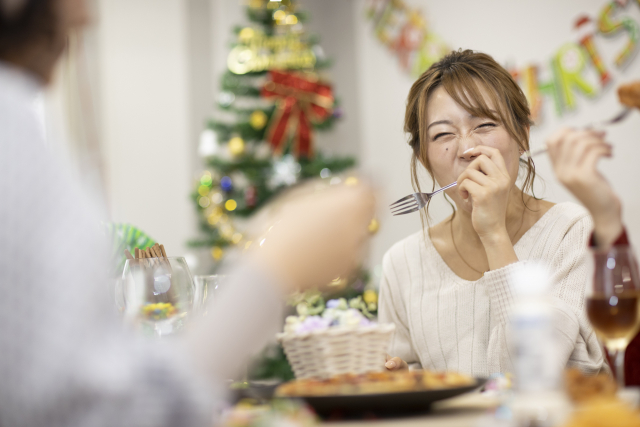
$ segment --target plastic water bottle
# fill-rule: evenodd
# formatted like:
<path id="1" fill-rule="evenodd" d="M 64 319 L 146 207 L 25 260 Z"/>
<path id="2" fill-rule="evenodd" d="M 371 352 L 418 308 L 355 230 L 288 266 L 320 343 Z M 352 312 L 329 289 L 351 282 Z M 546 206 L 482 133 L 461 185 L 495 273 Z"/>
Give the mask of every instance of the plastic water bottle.
<path id="1" fill-rule="evenodd" d="M 557 351 L 554 312 L 551 305 L 550 291 L 551 287 L 551 278 L 545 264 L 529 262 L 515 272 L 511 285 L 516 297 L 511 316 L 510 341 L 514 367 L 516 393 L 512 406 L 515 426 L 546 426 L 556 425 L 566 417 L 568 405 L 567 401 L 560 389 L 563 366 Z"/>
<path id="2" fill-rule="evenodd" d="M 516 301 L 511 314 L 511 341 L 513 350 L 516 385 L 518 391 L 526 393 L 533 392 L 539 392 L 558 389 L 560 381 L 561 368 L 557 355 L 555 340 L 553 312 L 549 302 L 548 294 L 551 286 L 549 273 L 544 265 L 537 263 L 526 263 L 514 275 L 512 286 L 516 296 Z"/>

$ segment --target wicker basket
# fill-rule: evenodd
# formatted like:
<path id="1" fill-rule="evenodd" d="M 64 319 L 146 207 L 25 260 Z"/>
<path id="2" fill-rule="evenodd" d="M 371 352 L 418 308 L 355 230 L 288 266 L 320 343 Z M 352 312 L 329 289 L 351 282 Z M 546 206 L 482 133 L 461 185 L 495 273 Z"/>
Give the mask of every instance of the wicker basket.
<path id="1" fill-rule="evenodd" d="M 288 360 L 294 371 L 296 378 L 327 378 L 335 375 L 349 373 L 358 374 L 373 371 L 381 371 L 384 366 L 385 356 L 391 336 L 395 329 L 395 324 L 380 324 L 366 327 L 334 327 L 300 334 L 290 333 L 281 333 L 277 335 L 278 341 L 282 344 Z"/>

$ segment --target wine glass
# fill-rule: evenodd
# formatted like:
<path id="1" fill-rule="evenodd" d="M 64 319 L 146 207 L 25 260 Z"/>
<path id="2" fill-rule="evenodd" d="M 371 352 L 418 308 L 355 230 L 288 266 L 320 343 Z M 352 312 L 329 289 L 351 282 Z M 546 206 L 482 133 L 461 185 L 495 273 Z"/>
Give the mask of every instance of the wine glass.
<path id="1" fill-rule="evenodd" d="M 224 287 L 224 283 L 226 280 L 226 275 L 196 275 L 194 278 L 195 287 L 194 300 L 194 311 L 203 315 L 207 315 L 209 306 L 215 301 L 216 295 L 221 287 Z"/>
<path id="2" fill-rule="evenodd" d="M 173 334 L 183 327 L 187 317 L 193 307 L 194 286 L 193 279 L 185 259 L 181 257 L 147 258 L 126 260 L 122 276 L 120 301 L 122 302 L 125 319 L 148 335 L 163 336 Z"/>
<path id="3" fill-rule="evenodd" d="M 626 347 L 638 331 L 640 324 L 639 296 L 640 290 L 640 283 L 636 258 L 631 248 L 626 246 L 615 246 L 610 249 L 602 251 L 597 250 L 593 252 L 595 267 L 594 280 L 587 298 L 587 311 L 588 317 L 598 337 L 602 340 L 614 363 L 616 376 L 619 388 L 623 389 L 625 385 L 624 374 L 624 358 Z"/>

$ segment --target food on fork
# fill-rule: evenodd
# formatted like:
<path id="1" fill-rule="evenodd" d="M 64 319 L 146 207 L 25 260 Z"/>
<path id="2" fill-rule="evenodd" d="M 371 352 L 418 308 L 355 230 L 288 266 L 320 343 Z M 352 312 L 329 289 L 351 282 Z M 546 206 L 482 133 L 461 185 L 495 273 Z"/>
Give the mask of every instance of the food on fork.
<path id="1" fill-rule="evenodd" d="M 640 108 L 640 81 L 636 81 L 634 82 L 622 85 L 618 89 L 618 96 L 621 103 L 628 107 L 635 108 Z"/>
<path id="2" fill-rule="evenodd" d="M 432 390 L 473 385 L 476 381 L 471 377 L 463 374 L 451 372 L 436 372 L 424 370 L 413 370 L 415 371 L 373 372 L 362 374 L 342 374 L 323 380 L 314 378 L 294 380 L 281 385 L 276 391 L 276 395 L 289 397 L 310 396 L 377 394 Z"/>

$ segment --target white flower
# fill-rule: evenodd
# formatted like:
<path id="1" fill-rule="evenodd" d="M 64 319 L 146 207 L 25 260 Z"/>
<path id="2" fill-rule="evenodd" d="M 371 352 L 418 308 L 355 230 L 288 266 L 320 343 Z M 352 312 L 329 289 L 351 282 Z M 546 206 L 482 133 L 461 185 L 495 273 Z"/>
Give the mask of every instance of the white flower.
<path id="1" fill-rule="evenodd" d="M 307 304 L 305 303 L 300 303 L 296 306 L 296 310 L 299 316 L 307 316 L 309 313 L 309 308 Z"/>
<path id="2" fill-rule="evenodd" d="M 339 324 L 341 326 L 356 326 L 360 325 L 364 317 L 358 310 L 354 309 L 349 309 L 340 313 Z"/>
<path id="3" fill-rule="evenodd" d="M 289 316 L 285 319 L 285 323 L 284 332 L 286 333 L 290 333 L 295 332 L 297 327 L 301 324 L 301 319 L 297 316 Z"/>

